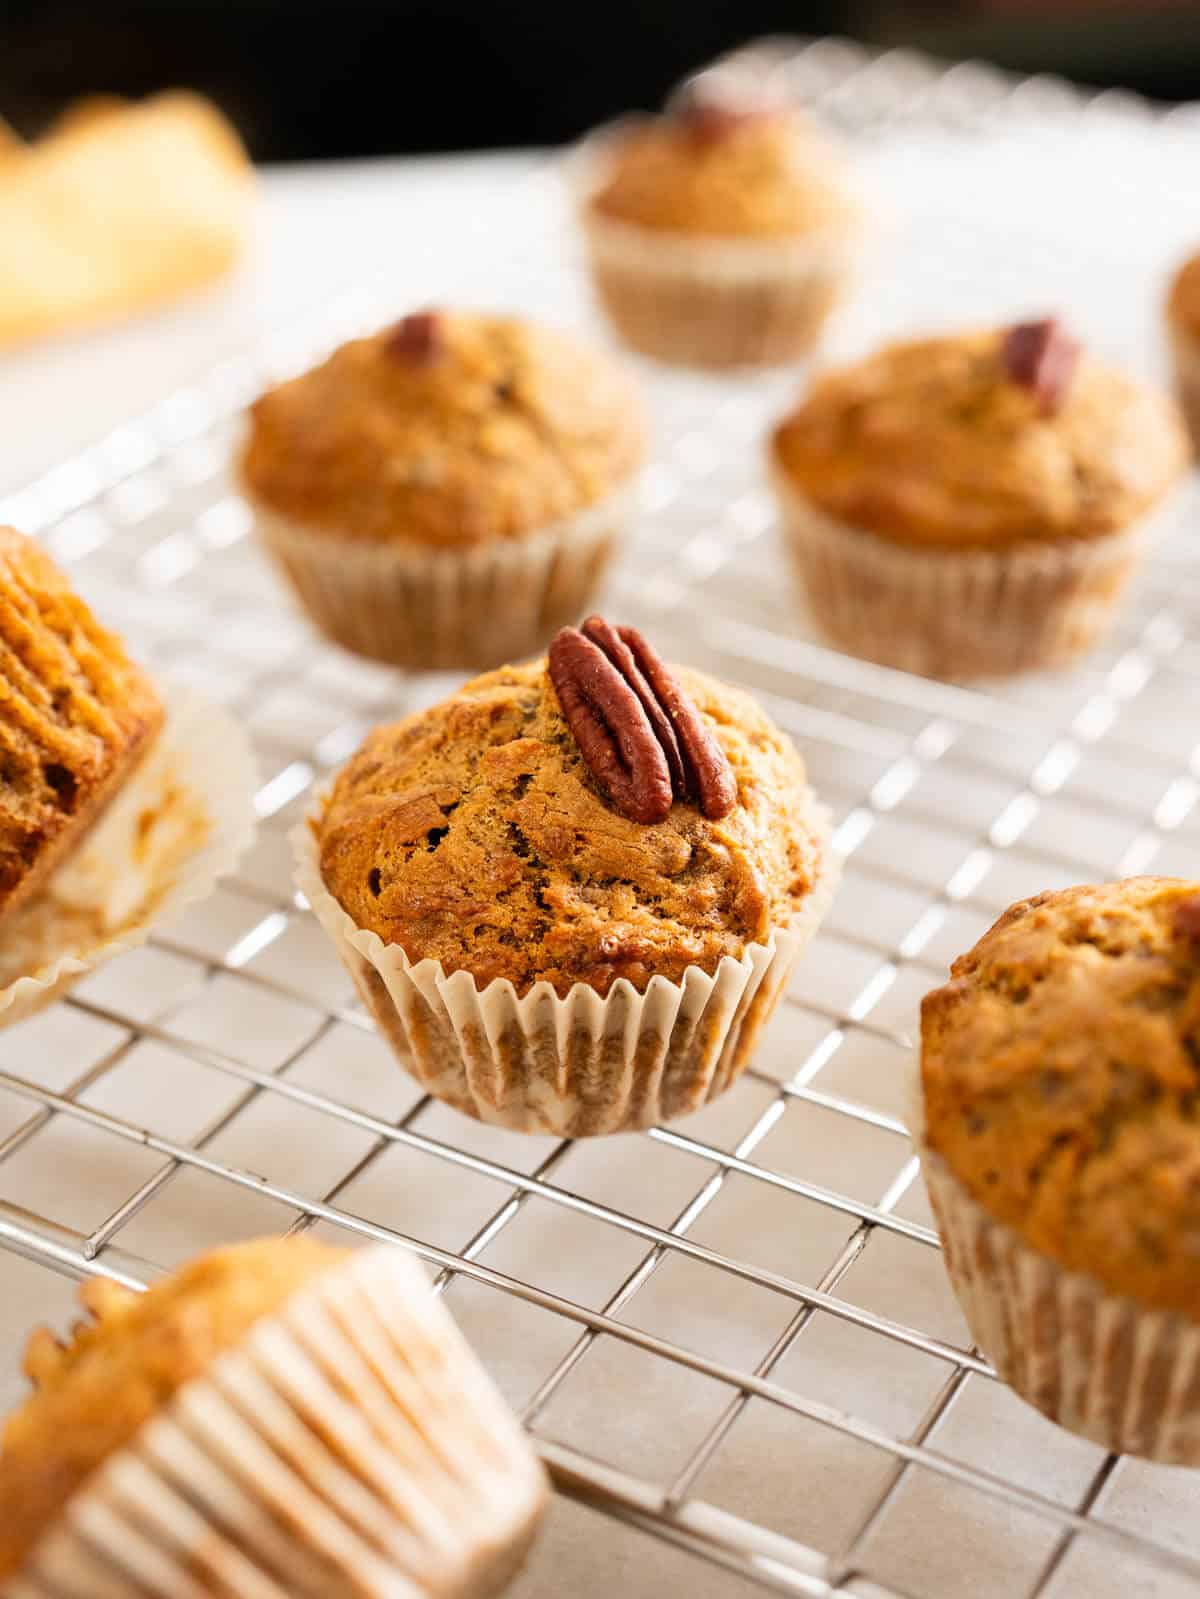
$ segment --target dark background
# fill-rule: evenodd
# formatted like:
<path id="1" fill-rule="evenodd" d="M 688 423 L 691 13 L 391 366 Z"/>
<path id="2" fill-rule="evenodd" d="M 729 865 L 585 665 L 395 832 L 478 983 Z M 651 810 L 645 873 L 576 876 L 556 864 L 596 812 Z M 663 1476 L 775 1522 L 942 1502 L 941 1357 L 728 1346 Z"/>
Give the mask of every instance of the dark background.
<path id="1" fill-rule="evenodd" d="M 783 3 L 776 0 L 490 0 L 155 0 L 113 5 L 99 0 L 0 0 L 0 115 L 31 137 L 72 97 L 97 90 L 139 95 L 172 84 L 186 84 L 211 94 L 237 121 L 259 160 L 556 143 L 630 106 L 654 106 L 684 73 L 755 34 L 842 32 L 878 45 L 917 45 L 951 57 L 977 56 L 1026 71 L 1050 70 L 1100 85 L 1121 85 L 1166 99 L 1200 97 L 1200 0 L 1144 0 L 1141 4 L 1067 0 L 947 0 L 925 4 Z"/>

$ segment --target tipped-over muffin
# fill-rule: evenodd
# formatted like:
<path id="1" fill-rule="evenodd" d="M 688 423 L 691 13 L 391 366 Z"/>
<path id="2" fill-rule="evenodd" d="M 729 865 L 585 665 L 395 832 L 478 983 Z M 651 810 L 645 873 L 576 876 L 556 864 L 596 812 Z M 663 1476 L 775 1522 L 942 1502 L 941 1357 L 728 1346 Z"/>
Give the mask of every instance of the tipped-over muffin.
<path id="1" fill-rule="evenodd" d="M 390 1248 L 355 1255 L 299 1237 L 248 1243 L 204 1255 L 143 1295 L 101 1280 L 80 1291 L 89 1316 L 63 1344 L 44 1328 L 30 1342 L 25 1366 L 34 1391 L 6 1424 L 0 1456 L 0 1593 L 23 1580 L 51 1599 L 100 1590 L 116 1599 L 230 1591 L 329 1598 L 388 1591 L 461 1596 L 495 1593 L 521 1562 L 539 1518 L 545 1485 L 526 1442 L 414 1263 Z"/>
<path id="2" fill-rule="evenodd" d="M 1170 399 L 1091 356 L 1052 319 L 1004 329 L 945 335 L 887 346 L 870 358 L 820 376 L 801 405 L 776 428 L 770 447 L 772 474 L 782 503 L 789 546 L 814 618 L 836 645 L 872 660 L 934 676 L 970 677 L 1061 665 L 1089 647 L 1105 629 L 1141 551 L 1146 520 L 1181 479 L 1188 457 L 1182 422 Z"/>
<path id="3" fill-rule="evenodd" d="M 409 667 L 489 666 L 542 645 L 557 625 L 578 612 L 610 557 L 645 446 L 640 395 L 611 359 L 564 334 L 512 317 L 428 310 L 338 349 L 323 364 L 261 396 L 252 409 L 240 475 L 265 537 L 316 624 L 347 649 Z"/>
<path id="4" fill-rule="evenodd" d="M 162 725 L 164 709 L 148 676 L 129 659 L 119 638 L 100 627 L 53 562 L 34 541 L 8 528 L 0 528 L 0 918 L 25 903 L 82 840 L 144 755 Z"/>
<path id="5" fill-rule="evenodd" d="M 1200 884 L 1167 878 L 1143 878 L 1044 894 L 1011 907 L 970 953 L 955 961 L 949 984 L 928 996 L 923 1004 L 921 1074 L 926 1175 L 946 1243 L 947 1263 L 976 1338 L 1017 1391 L 1055 1419 L 1111 1447 L 1200 1464 L 1200 1397 L 1190 1376 L 1200 1341 L 1200 1157 Z M 1137 1344 L 1147 1351 L 1142 1363 L 1130 1359 Z"/>
<path id="6" fill-rule="evenodd" d="M 1168 330 L 1172 351 L 1177 395 L 1189 427 L 1195 451 L 1200 455 L 1200 253 L 1188 259 L 1178 270 L 1171 283 L 1166 310 Z"/>
<path id="7" fill-rule="evenodd" d="M 442 703 L 374 733 L 338 777 L 302 848 L 302 884 L 384 1030 L 411 1053 L 413 1070 L 431 1090 L 482 1119 L 582 1133 L 613 1130 L 684 1112 L 712 1097 L 740 1072 L 800 944 L 814 928 L 830 889 L 829 845 L 798 753 L 746 696 L 695 673 L 674 673 L 636 632 L 593 619 L 556 637 L 548 659 L 479 677 Z"/>
<path id="8" fill-rule="evenodd" d="M 797 359 L 808 351 L 844 288 L 860 222 L 839 158 L 798 114 L 780 103 L 708 90 L 686 96 L 666 114 L 600 135 L 582 215 L 597 293 L 620 334 L 633 348 L 666 362 L 719 369 L 777 364 Z"/>

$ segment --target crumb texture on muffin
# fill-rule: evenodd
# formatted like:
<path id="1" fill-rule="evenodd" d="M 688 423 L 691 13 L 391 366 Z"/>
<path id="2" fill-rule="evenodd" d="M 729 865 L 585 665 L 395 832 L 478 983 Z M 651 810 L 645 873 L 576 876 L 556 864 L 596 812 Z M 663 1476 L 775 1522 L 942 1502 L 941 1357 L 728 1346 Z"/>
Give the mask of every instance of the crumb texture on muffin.
<path id="1" fill-rule="evenodd" d="M 437 959 L 447 974 L 466 969 L 479 988 L 505 977 L 522 993 L 543 978 L 562 996 L 578 981 L 603 994 L 622 976 L 641 992 L 656 973 L 676 982 L 694 964 L 713 974 L 723 956 L 740 957 L 748 943 L 763 943 L 798 912 L 818 876 L 822 845 L 802 762 L 795 749 L 745 696 L 696 673 L 677 673 L 729 758 L 739 793 L 734 811 L 720 821 L 707 820 L 693 805 L 676 802 L 663 822 L 646 826 L 620 815 L 601 797 L 563 715 L 543 661 L 486 674 L 434 708 L 375 731 L 338 777 L 318 829 L 322 878 L 355 924 L 404 949 L 410 960 Z"/>
<path id="2" fill-rule="evenodd" d="M 819 376 L 805 400 L 775 431 L 771 457 L 782 478 L 822 512 L 905 546 L 998 549 L 1042 540 L 1088 540 L 1119 532 L 1157 504 L 1181 476 L 1188 462 L 1187 440 L 1179 414 L 1169 398 L 1086 354 L 1078 364 L 1056 413 L 1043 415 L 1036 394 L 1007 375 L 1003 359 L 1004 331 L 978 331 L 891 344 L 867 359 Z"/>
<path id="3" fill-rule="evenodd" d="M 1153 877 L 1047 893 L 1013 906 L 970 952 L 955 962 L 950 983 L 926 997 L 922 1011 L 922 1070 L 927 1144 L 988 1212 L 1049 1258 L 1139 1302 L 1200 1318 L 1200 883 Z"/>
<path id="4" fill-rule="evenodd" d="M 489 540 L 519 538 L 587 508 L 625 485 L 642 461 L 644 432 L 642 405 L 634 382 L 609 357 L 560 333 L 512 318 L 438 311 L 430 349 L 417 349 L 394 328 L 345 344 L 316 368 L 271 390 L 254 404 L 240 472 L 247 492 L 267 509 L 353 541 L 400 541 L 433 548 L 467 548 Z M 398 331 L 424 320 L 413 316 Z"/>
<path id="5" fill-rule="evenodd" d="M 1168 317 L 1177 328 L 1200 339 L 1200 252 L 1181 264 L 1172 280 L 1168 298 Z"/>
<path id="6" fill-rule="evenodd" d="M 79 842 L 159 729 L 165 712 L 147 675 L 129 659 L 119 639 L 98 625 L 56 566 L 34 541 L 11 529 L 0 530 L 0 915 L 27 899 L 61 858 Z"/>
<path id="7" fill-rule="evenodd" d="M 219 1356 L 237 1347 L 256 1322 L 274 1312 L 349 1253 L 303 1238 L 258 1240 L 205 1254 L 143 1295 L 98 1278 L 79 1290 L 88 1319 L 77 1324 L 65 1345 L 44 1328 L 30 1339 L 25 1367 L 35 1391 L 7 1421 L 0 1442 L 0 1581 L 16 1573 L 38 1539 L 97 1468 L 128 1443 L 190 1379 L 201 1376 Z"/>
<path id="8" fill-rule="evenodd" d="M 839 157 L 796 115 L 780 111 L 773 115 L 748 118 L 719 138 L 698 139 L 685 117 L 664 116 L 613 136 L 604 178 L 592 196 L 592 207 L 600 215 L 647 228 L 690 235 L 772 240 L 820 230 L 850 228 L 857 218 Z"/>

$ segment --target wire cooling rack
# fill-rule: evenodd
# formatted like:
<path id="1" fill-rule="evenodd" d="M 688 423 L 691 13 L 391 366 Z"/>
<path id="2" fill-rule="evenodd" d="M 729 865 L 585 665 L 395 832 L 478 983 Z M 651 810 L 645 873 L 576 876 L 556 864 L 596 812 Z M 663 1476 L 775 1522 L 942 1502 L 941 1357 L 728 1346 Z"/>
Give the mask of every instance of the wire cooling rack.
<path id="1" fill-rule="evenodd" d="M 1009 1395 L 971 1345 L 946 1283 L 917 1168 L 902 1127 L 904 1069 L 919 998 L 1010 900 L 1047 887 L 1149 868 L 1200 877 L 1196 508 L 1190 496 L 1113 638 L 1076 673 L 977 693 L 849 661 L 813 641 L 782 571 L 759 463 L 762 431 L 793 395 L 797 378 L 729 383 L 647 372 L 660 429 L 644 519 L 606 603 L 677 656 L 749 685 L 802 745 L 847 857 L 843 891 L 750 1072 L 736 1090 L 696 1117 L 642 1135 L 573 1145 L 485 1130 L 421 1097 L 385 1052 L 292 884 L 285 836 L 318 777 L 352 752 L 369 724 L 438 698 L 453 680 L 402 679 L 324 648 L 289 605 L 251 540 L 227 467 L 245 401 L 352 332 L 429 298 L 520 305 L 569 322 L 589 317 L 553 172 L 503 197 L 508 231 L 468 217 L 453 242 L 429 240 L 389 271 L 386 290 L 360 289 L 229 359 L 0 506 L 0 516 L 36 533 L 156 666 L 231 704 L 254 732 L 261 768 L 259 842 L 238 873 L 180 925 L 85 980 L 66 1002 L 0 1037 L 0 1400 L 16 1398 L 15 1355 L 32 1320 L 67 1321 L 71 1278 L 102 1274 L 136 1286 L 206 1245 L 263 1232 L 308 1229 L 341 1241 L 394 1240 L 418 1251 L 535 1438 L 563 1497 L 519 1595 L 732 1594 L 759 1588 L 812 1596 L 1185 1595 L 1200 1583 L 1200 1478 L 1109 1456 L 1054 1429 Z M 1200 224 L 1193 195 L 1199 140 L 1193 119 L 1065 89 L 831 44 L 770 44 L 733 65 L 774 75 L 859 140 L 862 174 L 887 222 L 867 289 L 834 334 L 833 349 L 863 347 L 885 332 L 1062 306 L 1110 354 L 1153 368 L 1162 273 Z"/>

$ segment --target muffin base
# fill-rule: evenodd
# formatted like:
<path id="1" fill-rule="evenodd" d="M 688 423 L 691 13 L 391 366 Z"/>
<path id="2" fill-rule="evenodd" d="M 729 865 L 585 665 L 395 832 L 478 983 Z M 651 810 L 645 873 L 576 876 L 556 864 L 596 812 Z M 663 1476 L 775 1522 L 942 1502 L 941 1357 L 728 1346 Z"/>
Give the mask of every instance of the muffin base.
<path id="1" fill-rule="evenodd" d="M 601 304 L 623 341 L 639 352 L 666 364 L 716 371 L 776 366 L 798 361 L 810 352 L 828 317 L 850 286 L 852 253 L 848 237 L 831 231 L 788 242 L 682 238 L 598 215 L 585 208 L 583 222 L 594 286 Z"/>
<path id="2" fill-rule="evenodd" d="M 943 1242 L 946 1267 L 975 1341 L 1014 1391 L 1049 1419 L 1111 1451 L 1128 1453 L 1166 1464 L 1200 1466 L 1200 1326 L 1179 1314 L 1147 1309 L 1107 1291 L 1096 1281 L 1065 1269 L 1025 1244 L 1012 1229 L 993 1220 L 932 1150 L 921 1149 L 922 1169 Z"/>
<path id="3" fill-rule="evenodd" d="M 825 846 L 822 869 L 802 913 L 774 931 L 769 943 L 749 945 L 739 961 L 725 956 L 714 975 L 692 966 L 679 984 L 655 975 L 642 993 L 620 978 L 605 997 L 580 982 L 562 999 L 548 982 L 539 982 L 522 997 L 508 979 L 496 979 L 480 992 L 465 970 L 447 977 L 437 960 L 410 961 L 404 950 L 357 926 L 323 884 L 312 822 L 305 821 L 292 832 L 298 885 L 333 943 L 378 1027 L 414 1078 L 431 1094 L 478 1120 L 520 1131 L 566 1137 L 593 1136 L 645 1128 L 700 1108 L 735 1082 L 751 1059 L 759 1035 L 778 1003 L 791 967 L 820 924 L 836 886 L 836 863 Z"/>
<path id="4" fill-rule="evenodd" d="M 258 531 L 313 623 L 334 642 L 361 656 L 412 670 L 483 670 L 536 654 L 559 627 L 577 620 L 600 582 L 633 511 L 634 491 L 625 489 L 545 529 L 517 539 L 495 540 L 463 550 L 433 550 L 411 544 L 369 542 L 309 528 L 253 500 Z"/>
<path id="5" fill-rule="evenodd" d="M 94 1475 L 36 1547 L 19 1575 L 0 1588 L 1 1599 L 77 1599 L 81 1593 L 115 1599 L 197 1599 L 217 1593 L 229 1599 L 397 1599 L 401 1595 L 478 1599 L 500 1592 L 525 1559 L 545 1505 L 546 1480 L 524 1436 L 414 1261 L 395 1248 L 367 1250 L 329 1272 L 252 1330 L 244 1344 L 183 1388 L 161 1415 Z"/>
<path id="6" fill-rule="evenodd" d="M 1200 338 L 1178 327 L 1171 327 L 1170 338 L 1174 367 L 1176 394 L 1191 436 L 1195 453 L 1200 457 Z"/>
<path id="7" fill-rule="evenodd" d="M 814 621 L 836 648 L 879 664 L 933 678 L 957 680 L 1009 675 L 1064 666 L 1094 646 L 1109 627 L 1124 591 L 1149 540 L 1152 521 L 1143 520 L 1126 531 L 1091 540 L 1032 544 L 996 551 L 918 549 L 902 546 L 841 522 L 816 509 L 776 468 L 771 477 L 782 512 L 786 546 Z"/>

